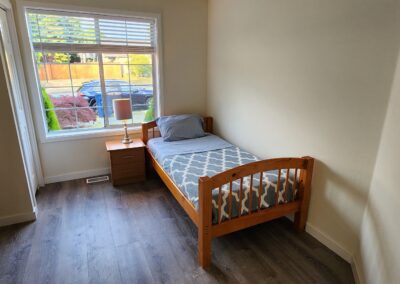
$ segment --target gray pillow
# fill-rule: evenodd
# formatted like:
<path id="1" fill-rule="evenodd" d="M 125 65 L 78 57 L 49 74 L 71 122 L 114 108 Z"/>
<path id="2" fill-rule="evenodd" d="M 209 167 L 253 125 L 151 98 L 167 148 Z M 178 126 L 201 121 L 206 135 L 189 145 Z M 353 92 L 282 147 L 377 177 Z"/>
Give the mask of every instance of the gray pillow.
<path id="1" fill-rule="evenodd" d="M 157 118 L 156 122 L 164 141 L 175 141 L 187 139 L 198 138 L 205 136 L 206 134 L 203 129 L 203 119 L 200 115 L 188 114 L 186 115 L 182 115 L 164 116 Z"/>

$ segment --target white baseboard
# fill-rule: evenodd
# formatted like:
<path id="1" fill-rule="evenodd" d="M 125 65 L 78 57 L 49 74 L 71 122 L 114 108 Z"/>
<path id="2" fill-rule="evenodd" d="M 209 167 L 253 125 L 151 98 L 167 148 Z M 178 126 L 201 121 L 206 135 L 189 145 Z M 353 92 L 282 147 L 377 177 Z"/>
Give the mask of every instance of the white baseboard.
<path id="1" fill-rule="evenodd" d="M 0 218 L 0 227 L 25 222 L 36 220 L 36 208 L 31 212 L 23 213 L 12 215 L 1 217 Z"/>
<path id="2" fill-rule="evenodd" d="M 313 236 L 315 238 L 327 247 L 338 255 L 349 263 L 351 263 L 353 259 L 353 254 L 349 252 L 345 249 L 339 244 L 328 236 L 322 232 L 310 223 L 307 223 L 306 228 L 306 232 Z"/>
<path id="3" fill-rule="evenodd" d="M 361 267 L 357 256 L 356 255 L 352 257 L 351 266 L 355 281 L 356 284 L 364 284 L 365 282 L 363 276 Z"/>
<path id="4" fill-rule="evenodd" d="M 100 169 L 94 169 L 82 171 L 65 173 L 65 174 L 53 176 L 46 176 L 45 179 L 45 183 L 47 184 L 51 183 L 60 182 L 78 179 L 96 176 L 108 174 L 111 172 L 111 168 L 102 168 Z"/>
<path id="5" fill-rule="evenodd" d="M 335 241 L 322 232 L 310 223 L 307 223 L 306 228 L 306 232 L 313 236 L 315 238 L 346 261 L 351 265 L 352 270 L 355 281 L 356 284 L 363 284 L 364 282 L 362 275 L 362 271 L 358 260 L 356 256 L 345 249 L 339 244 Z"/>

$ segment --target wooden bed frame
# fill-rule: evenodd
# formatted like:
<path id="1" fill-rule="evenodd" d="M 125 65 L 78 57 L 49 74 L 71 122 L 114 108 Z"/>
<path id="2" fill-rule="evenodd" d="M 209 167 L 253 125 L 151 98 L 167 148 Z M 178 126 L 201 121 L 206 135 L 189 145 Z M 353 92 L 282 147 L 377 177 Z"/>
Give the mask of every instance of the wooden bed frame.
<path id="1" fill-rule="evenodd" d="M 198 229 L 198 260 L 200 265 L 204 268 L 208 267 L 211 263 L 211 242 L 212 238 L 224 235 L 290 214 L 295 212 L 295 218 L 294 225 L 297 230 L 303 231 L 305 228 L 309 206 L 314 159 L 310 157 L 296 158 L 283 158 L 264 160 L 242 165 L 220 173 L 211 177 L 205 176 L 199 178 L 199 208 L 197 211 L 191 201 L 187 199 L 160 165 L 147 147 L 147 152 L 150 163 L 169 189 L 172 194 L 189 216 Z M 218 205 L 218 224 L 212 224 L 212 189 L 219 189 L 219 201 L 221 200 L 221 187 L 227 183 L 230 189 L 229 198 L 229 208 L 232 208 L 232 182 L 240 179 L 240 205 L 242 202 L 242 183 L 244 177 L 250 177 L 250 187 L 252 187 L 253 175 L 273 170 L 279 170 L 278 182 L 277 186 L 279 189 L 280 176 L 283 169 L 295 170 L 293 190 L 297 189 L 296 199 L 289 201 L 286 200 L 286 191 L 284 194 L 285 203 L 278 204 L 278 192 L 276 196 L 275 206 L 268 208 L 260 208 L 260 197 L 258 201 L 258 209 L 247 214 L 236 217 L 232 217 L 229 211 L 230 217 L 228 220 L 221 220 L 220 216 L 221 212 L 221 201 Z M 142 124 L 142 139 L 146 146 L 149 139 L 160 136 L 157 128 L 156 121 L 146 123 Z M 213 121 L 212 117 L 204 117 L 204 123 L 203 127 L 206 132 L 213 133 Z M 252 191 L 250 191 L 250 201 L 249 208 L 252 208 L 251 203 L 251 197 Z"/>

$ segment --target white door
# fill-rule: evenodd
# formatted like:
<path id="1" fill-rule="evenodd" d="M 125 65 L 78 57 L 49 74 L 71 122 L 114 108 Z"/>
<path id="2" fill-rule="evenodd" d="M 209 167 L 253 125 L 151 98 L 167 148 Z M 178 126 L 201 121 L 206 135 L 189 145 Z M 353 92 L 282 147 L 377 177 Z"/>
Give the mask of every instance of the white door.
<path id="1" fill-rule="evenodd" d="M 7 83 L 10 94 L 10 98 L 12 105 L 13 111 L 21 148 L 23 156 L 25 169 L 27 176 L 30 189 L 30 193 L 33 201 L 35 203 L 34 195 L 35 195 L 38 182 L 37 181 L 34 158 L 32 152 L 32 145 L 30 140 L 30 136 L 28 128 L 27 118 L 24 111 L 24 106 L 16 64 L 12 46 L 9 28 L 7 22 L 7 15 L 4 10 L 0 9 L 0 52 L 2 64 L 7 78 Z"/>

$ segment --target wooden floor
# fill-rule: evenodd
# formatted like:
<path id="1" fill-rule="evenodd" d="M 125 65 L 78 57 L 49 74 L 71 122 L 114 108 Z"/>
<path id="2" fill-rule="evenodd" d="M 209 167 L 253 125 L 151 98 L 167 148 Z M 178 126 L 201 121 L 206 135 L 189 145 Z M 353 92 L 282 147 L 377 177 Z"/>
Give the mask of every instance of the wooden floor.
<path id="1" fill-rule="evenodd" d="M 350 266 L 344 261 L 306 233 L 295 233 L 288 219 L 281 219 L 213 240 L 212 267 L 206 271 L 197 266 L 197 230 L 159 179 L 152 179 L 145 183 L 116 188 L 109 183 L 87 185 L 81 180 L 49 185 L 39 191 L 37 198 L 39 212 L 37 222 L 0 228 L 0 283 L 195 283 L 354 283 Z"/>

